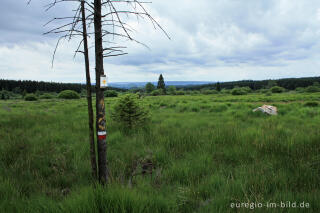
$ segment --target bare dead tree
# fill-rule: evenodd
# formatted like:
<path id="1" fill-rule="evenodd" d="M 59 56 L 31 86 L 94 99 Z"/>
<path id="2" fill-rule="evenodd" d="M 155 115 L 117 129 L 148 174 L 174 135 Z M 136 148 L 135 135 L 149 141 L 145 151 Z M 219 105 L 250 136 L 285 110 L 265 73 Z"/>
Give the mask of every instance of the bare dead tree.
<path id="1" fill-rule="evenodd" d="M 87 35 L 87 27 L 85 11 L 85 2 L 81 0 L 81 14 L 83 33 L 83 40 L 84 54 L 85 62 L 86 78 L 87 98 L 88 108 L 89 124 L 88 122 L 89 127 L 89 131 L 90 151 L 91 162 L 92 172 L 92 176 L 97 179 L 97 171 L 96 154 L 95 149 L 94 132 L 94 128 L 93 124 L 94 120 L 93 113 L 92 101 L 91 80 L 90 76 L 89 55 Z"/>
<path id="2" fill-rule="evenodd" d="M 122 39 L 135 42 L 148 48 L 148 46 L 134 38 L 133 34 L 134 28 L 128 24 L 128 19 L 133 16 L 138 20 L 141 19 L 150 21 L 155 29 L 158 28 L 170 39 L 167 33 L 155 19 L 149 14 L 144 5 L 150 3 L 138 0 L 94 0 L 93 3 L 86 0 L 54 0 L 46 6 L 48 10 L 60 3 L 71 2 L 77 2 L 81 3 L 75 11 L 73 16 L 56 18 L 47 23 L 48 24 L 58 20 L 62 20 L 66 22 L 44 34 L 52 33 L 61 35 L 59 38 L 54 51 L 52 62 L 54 61 L 54 57 L 61 39 L 66 39 L 70 40 L 76 37 L 83 37 L 75 53 L 81 52 L 85 54 L 87 85 L 90 84 L 90 78 L 88 78 L 88 71 L 89 63 L 87 43 L 87 37 L 94 34 L 95 46 L 95 65 L 96 87 L 96 129 L 98 157 L 98 175 L 100 183 L 104 184 L 108 182 L 107 151 L 106 134 L 107 136 L 106 127 L 105 106 L 103 89 L 100 84 L 101 75 L 104 75 L 104 58 L 109 57 L 119 56 L 127 54 L 124 50 L 126 46 L 116 44 Z M 91 156 L 91 160 L 93 164 L 94 147 L 92 149 L 92 136 L 90 133 Z M 92 22 L 95 25 L 93 31 L 87 32 L 87 29 L 91 29 Z M 84 43 L 84 52 L 79 50 L 82 43 Z M 90 115 L 89 102 L 90 103 L 88 94 L 88 109 Z M 89 114 L 89 123 L 92 122 Z M 92 169 L 94 172 L 94 167 L 92 163 Z M 89 12 L 86 17 L 85 12 Z M 105 43 L 109 46 L 104 47 Z M 90 132 L 92 129 L 89 124 Z"/>
<path id="3" fill-rule="evenodd" d="M 137 0 L 94 0 L 93 14 L 94 16 L 95 40 L 96 68 L 96 89 L 97 93 L 96 98 L 96 111 L 98 135 L 106 134 L 106 128 L 105 109 L 103 93 L 100 87 L 100 76 L 104 73 L 103 58 L 123 55 L 127 54 L 124 50 L 126 46 L 111 46 L 103 47 L 104 43 L 110 44 L 112 39 L 113 44 L 116 38 L 123 38 L 137 43 L 146 46 L 145 44 L 135 39 L 132 35 L 133 28 L 128 24 L 125 18 L 129 18 L 129 16 L 134 16 L 139 19 L 147 18 L 152 23 L 155 28 L 157 27 L 161 29 L 170 40 L 170 38 L 160 25 L 147 11 L 143 5 L 151 2 L 144 2 Z M 108 172 L 106 156 L 107 152 L 107 148 L 106 137 L 98 138 L 98 155 L 99 177 L 100 182 L 104 183 L 108 183 Z M 125 4 L 126 8 L 122 9 Z"/>
<path id="4" fill-rule="evenodd" d="M 102 31 L 102 25 L 101 0 L 94 0 L 94 22 L 95 44 L 95 52 L 96 74 L 96 121 L 97 137 L 98 159 L 98 169 L 99 181 L 103 184 L 107 183 L 108 179 L 107 154 L 106 134 L 106 126 L 105 109 L 104 96 L 103 89 L 101 89 L 100 81 L 100 77 L 104 74 L 103 57 Z"/>
<path id="5" fill-rule="evenodd" d="M 94 120 L 92 102 L 92 94 L 90 72 L 89 58 L 88 41 L 87 25 L 86 8 L 86 1 L 82 0 L 55 0 L 46 6 L 46 10 L 53 8 L 56 4 L 64 2 L 79 2 L 78 8 L 73 12 L 73 16 L 65 17 L 57 17 L 48 22 L 46 25 L 53 22 L 57 20 L 67 22 L 54 28 L 44 34 L 54 33 L 55 34 L 62 34 L 59 38 L 55 48 L 54 53 L 52 59 L 52 64 L 53 66 L 54 57 L 58 48 L 60 40 L 65 39 L 71 40 L 74 37 L 81 37 L 77 50 L 75 51 L 75 55 L 80 52 L 84 54 L 85 63 L 86 83 L 87 96 L 88 114 L 89 138 L 90 152 L 91 170 L 93 178 L 96 179 L 97 177 L 97 169 L 96 154 L 94 136 L 94 126 L 93 124 Z M 83 51 L 80 51 L 80 48 L 83 43 Z M 29 0 L 28 4 L 32 1 Z"/>

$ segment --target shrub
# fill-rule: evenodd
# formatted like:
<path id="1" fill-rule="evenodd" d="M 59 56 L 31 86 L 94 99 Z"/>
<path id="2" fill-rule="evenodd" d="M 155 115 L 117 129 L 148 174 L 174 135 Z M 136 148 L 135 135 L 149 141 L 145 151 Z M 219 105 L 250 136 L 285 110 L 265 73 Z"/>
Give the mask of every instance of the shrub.
<path id="1" fill-rule="evenodd" d="M 104 96 L 107 97 L 118 97 L 118 93 L 114 90 L 107 90 L 104 92 Z"/>
<path id="2" fill-rule="evenodd" d="M 80 97 L 80 95 L 76 92 L 72 90 L 65 90 L 61 92 L 60 92 L 58 96 L 58 98 L 63 99 L 79 99 Z"/>
<path id="3" fill-rule="evenodd" d="M 38 90 L 36 90 L 36 92 L 34 93 L 38 98 L 42 93 Z"/>
<path id="4" fill-rule="evenodd" d="M 87 95 L 87 90 L 86 89 L 82 89 L 80 93 L 81 98 L 82 97 L 86 97 Z"/>
<path id="5" fill-rule="evenodd" d="M 247 90 L 248 89 L 242 88 L 234 88 L 233 90 L 232 88 L 231 94 L 234 95 L 244 95 L 248 93 Z"/>
<path id="6" fill-rule="evenodd" d="M 149 94 L 153 96 L 158 96 L 163 94 L 162 90 L 158 89 L 156 90 L 154 90 Z"/>
<path id="7" fill-rule="evenodd" d="M 305 92 L 305 88 L 301 87 L 297 87 L 295 90 L 296 92 L 301 93 Z"/>
<path id="8" fill-rule="evenodd" d="M 0 92 L 0 98 L 1 100 L 5 100 L 10 99 L 10 93 L 8 91 L 4 90 L 3 90 L 1 91 Z"/>
<path id="9" fill-rule="evenodd" d="M 176 87 L 174 86 L 169 86 L 168 89 L 168 94 L 171 95 L 175 95 L 176 93 Z"/>
<path id="10" fill-rule="evenodd" d="M 263 93 L 263 94 L 269 92 L 269 90 L 267 89 L 261 89 L 256 92 Z"/>
<path id="11" fill-rule="evenodd" d="M 25 100 L 28 101 L 37 101 L 38 99 L 36 95 L 34 94 L 28 94 L 25 96 Z"/>
<path id="12" fill-rule="evenodd" d="M 200 91 L 195 90 L 191 92 L 192 95 L 196 95 L 200 94 Z"/>
<path id="13" fill-rule="evenodd" d="M 139 92 L 136 92 L 135 95 L 139 98 L 143 98 L 143 93 Z"/>
<path id="14" fill-rule="evenodd" d="M 148 82 L 145 86 L 145 91 L 148 93 L 150 93 L 156 89 L 154 85 L 153 84 L 149 82 L 149 84 Z"/>
<path id="15" fill-rule="evenodd" d="M 315 101 L 309 101 L 311 102 L 306 102 L 304 105 L 304 106 L 309 107 L 318 107 L 319 105 L 319 103 Z"/>
<path id="16" fill-rule="evenodd" d="M 178 90 L 177 92 L 176 90 L 176 95 L 185 95 L 185 92 L 182 90 Z"/>
<path id="17" fill-rule="evenodd" d="M 40 96 L 40 99 L 50 99 L 54 98 L 53 95 L 52 95 L 48 93 L 44 93 L 44 94 Z"/>
<path id="18" fill-rule="evenodd" d="M 222 88 L 221 93 L 226 94 L 230 94 L 231 92 L 231 90 L 227 89 L 223 89 Z"/>
<path id="19" fill-rule="evenodd" d="M 245 91 L 247 93 L 251 93 L 252 91 L 253 90 L 249 87 L 241 87 L 241 90 Z"/>
<path id="20" fill-rule="evenodd" d="M 139 103 L 138 99 L 136 95 L 128 94 L 123 96 L 122 96 L 115 105 L 111 116 L 114 120 L 118 122 L 123 126 L 131 129 L 135 127 L 140 127 L 147 123 L 149 119 L 149 113 L 145 107 L 140 103 Z"/>
<path id="21" fill-rule="evenodd" d="M 305 90 L 306 92 L 311 93 L 319 92 L 320 90 L 320 88 L 316 86 L 312 85 L 313 86 L 308 86 Z"/>
<path id="22" fill-rule="evenodd" d="M 272 96 L 272 92 L 271 91 L 267 91 L 269 92 L 265 93 L 266 96 Z"/>
<path id="23" fill-rule="evenodd" d="M 270 89 L 272 93 L 281 93 L 285 91 L 285 89 L 281 87 L 277 86 L 275 86 Z"/>
<path id="24" fill-rule="evenodd" d="M 210 90 L 206 89 L 208 90 L 201 90 L 201 93 L 207 95 L 212 94 L 216 94 L 219 92 L 216 90 Z"/>

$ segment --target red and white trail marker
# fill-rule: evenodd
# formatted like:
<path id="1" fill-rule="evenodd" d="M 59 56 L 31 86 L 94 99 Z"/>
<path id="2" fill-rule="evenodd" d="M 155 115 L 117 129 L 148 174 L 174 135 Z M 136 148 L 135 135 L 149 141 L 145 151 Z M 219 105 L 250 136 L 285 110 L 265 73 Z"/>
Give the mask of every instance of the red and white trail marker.
<path id="1" fill-rule="evenodd" d="M 106 133 L 107 135 L 106 131 L 99 131 L 98 134 L 98 139 L 101 140 L 106 139 Z"/>

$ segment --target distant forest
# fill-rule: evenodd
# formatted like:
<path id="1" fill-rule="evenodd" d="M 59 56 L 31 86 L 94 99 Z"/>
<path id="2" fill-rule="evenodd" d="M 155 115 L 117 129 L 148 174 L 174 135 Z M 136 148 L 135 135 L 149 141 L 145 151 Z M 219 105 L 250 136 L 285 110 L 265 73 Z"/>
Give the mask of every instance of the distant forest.
<path id="1" fill-rule="evenodd" d="M 315 81 L 320 83 L 320 77 L 309 77 L 305 78 L 290 78 L 274 80 L 263 80 L 259 81 L 249 80 L 238 81 L 228 82 L 223 82 L 208 84 L 199 85 L 183 86 L 176 86 L 180 89 L 191 90 L 213 89 L 217 89 L 217 85 L 219 89 L 232 89 L 235 87 L 249 87 L 253 90 L 257 90 L 261 89 L 268 88 L 275 85 L 285 88 L 289 90 L 294 90 L 299 87 L 307 87 L 313 85 Z M 15 92 L 20 92 L 25 91 L 28 93 L 33 93 L 37 91 L 50 92 L 56 92 L 58 93 L 64 90 L 73 90 L 79 92 L 86 89 L 86 85 L 78 83 L 63 83 L 36 81 L 32 81 L 28 80 L 24 81 L 8 80 L 0 79 L 0 90 L 5 90 Z M 124 89 L 113 87 L 108 87 L 109 90 L 126 91 L 126 89 Z M 92 86 L 92 91 L 95 91 L 95 85 Z"/>
<path id="2" fill-rule="evenodd" d="M 314 82 L 319 82 L 320 84 L 320 77 L 308 77 L 304 78 L 290 78 L 274 80 L 262 80 L 258 81 L 250 80 L 237 81 L 229 82 L 224 82 L 209 84 L 191 86 L 179 87 L 188 90 L 214 89 L 217 89 L 217 84 L 222 89 L 232 89 L 235 87 L 249 87 L 253 90 L 257 90 L 267 88 L 276 85 L 284 88 L 290 90 L 294 90 L 299 87 L 307 87 L 313 85 Z"/>
<path id="3" fill-rule="evenodd" d="M 50 92 L 56 92 L 58 93 L 64 90 L 73 90 L 79 93 L 83 90 L 86 90 L 86 84 L 74 83 L 62 83 L 37 81 L 23 80 L 24 81 L 18 80 L 19 81 L 13 80 L 8 80 L 0 79 L 0 90 L 5 90 L 15 92 L 21 91 L 25 91 L 28 93 L 33 93 L 37 91 Z M 119 91 L 125 91 L 125 89 L 116 88 L 112 87 L 107 88 L 109 89 Z M 92 85 L 92 91 L 95 91 L 95 87 L 96 86 Z"/>

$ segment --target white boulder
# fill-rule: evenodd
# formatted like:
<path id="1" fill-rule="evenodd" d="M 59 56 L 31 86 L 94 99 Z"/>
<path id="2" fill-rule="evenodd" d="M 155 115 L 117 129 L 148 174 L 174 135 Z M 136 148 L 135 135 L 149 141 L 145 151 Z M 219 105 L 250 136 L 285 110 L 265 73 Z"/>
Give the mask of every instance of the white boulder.
<path id="1" fill-rule="evenodd" d="M 277 107 L 269 105 L 264 105 L 262 106 L 257 108 L 253 110 L 253 112 L 260 111 L 267 114 L 272 115 L 277 115 Z"/>

